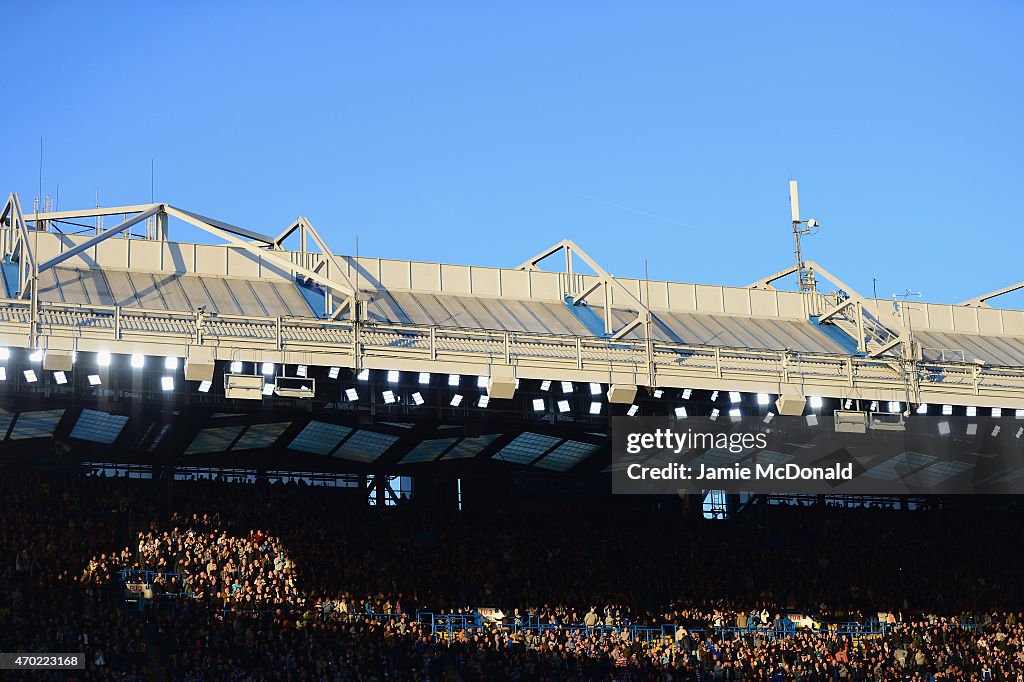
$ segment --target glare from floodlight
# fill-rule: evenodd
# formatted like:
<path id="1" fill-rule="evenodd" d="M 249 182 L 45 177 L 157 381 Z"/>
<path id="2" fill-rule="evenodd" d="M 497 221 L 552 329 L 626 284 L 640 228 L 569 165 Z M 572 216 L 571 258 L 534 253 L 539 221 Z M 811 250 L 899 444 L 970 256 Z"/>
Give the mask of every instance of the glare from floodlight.
<path id="1" fill-rule="evenodd" d="M 687 410 L 685 406 L 677 406 L 674 410 L 675 416 L 678 418 L 683 418 L 688 416 Z"/>
<path id="2" fill-rule="evenodd" d="M 400 372 L 396 370 L 388 370 L 387 375 L 387 383 L 398 383 L 400 376 Z"/>
<path id="3" fill-rule="evenodd" d="M 208 393 L 212 386 L 212 381 L 205 380 L 200 382 L 198 389 L 199 392 L 204 393 Z"/>
<path id="4" fill-rule="evenodd" d="M 1002 409 L 998 407 L 995 407 L 991 409 L 991 416 L 996 417 L 1001 417 L 1002 411 Z"/>
<path id="5" fill-rule="evenodd" d="M 975 423 L 971 423 L 967 425 L 966 434 L 972 436 L 976 435 L 978 430 L 978 425 Z"/>
<path id="6" fill-rule="evenodd" d="M 173 377 L 167 376 L 161 377 L 161 386 L 163 391 L 170 391 L 174 389 L 174 381 Z"/>
<path id="7" fill-rule="evenodd" d="M 65 371 L 55 371 L 53 375 L 55 382 L 59 385 L 63 385 L 67 383 L 67 377 Z"/>
<path id="8" fill-rule="evenodd" d="M 770 401 L 769 394 L 758 393 L 757 396 L 757 404 L 761 406 L 768 405 Z"/>
<path id="9" fill-rule="evenodd" d="M 348 388 L 345 392 L 346 398 L 351 402 L 356 402 L 359 398 L 358 392 L 356 388 Z"/>
<path id="10" fill-rule="evenodd" d="M 589 415 L 600 415 L 602 407 L 601 403 L 596 401 L 591 401 L 589 409 Z"/>
<path id="11" fill-rule="evenodd" d="M 396 398 L 394 392 L 390 390 L 387 390 L 382 392 L 383 401 L 387 404 L 392 404 L 396 402 Z"/>
<path id="12" fill-rule="evenodd" d="M 32 383 L 37 381 L 37 376 L 34 370 L 29 369 L 24 371 L 23 373 L 27 382 Z"/>
<path id="13" fill-rule="evenodd" d="M 478 402 L 478 407 L 483 408 L 487 407 L 490 399 L 488 395 L 480 395 Z"/>
<path id="14" fill-rule="evenodd" d="M 950 405 L 943 405 L 942 410 L 942 415 L 943 415 L 947 416 L 952 415 L 952 406 Z"/>
<path id="15" fill-rule="evenodd" d="M 308 374 L 308 365 L 298 365 L 296 371 L 296 375 L 302 378 L 306 378 Z"/>
<path id="16" fill-rule="evenodd" d="M 815 409 L 820 409 L 822 406 L 822 398 L 819 396 L 811 396 L 809 399 L 810 408 Z"/>
<path id="17" fill-rule="evenodd" d="M 928 411 L 928 403 L 919 404 L 915 412 L 920 415 L 926 415 Z"/>
<path id="18" fill-rule="evenodd" d="M 687 388 L 682 391 L 681 397 L 685 400 L 689 400 L 692 394 L 692 389 L 688 388 Z"/>
<path id="19" fill-rule="evenodd" d="M 561 389 L 564 394 L 569 394 L 573 392 L 573 386 L 572 382 L 568 381 L 561 381 Z"/>
<path id="20" fill-rule="evenodd" d="M 560 413 L 564 413 L 569 412 L 570 408 L 569 402 L 565 400 L 561 400 L 557 402 L 557 407 Z"/>
<path id="21" fill-rule="evenodd" d="M 340 373 L 340 367 L 330 367 L 328 373 L 328 377 L 333 380 L 338 378 Z"/>
<path id="22" fill-rule="evenodd" d="M 448 385 L 451 386 L 456 387 L 460 385 L 461 376 L 457 374 L 450 374 L 448 378 Z"/>
<path id="23" fill-rule="evenodd" d="M 274 363 L 266 362 L 261 363 L 261 372 L 263 375 L 272 376 L 275 372 L 275 367 Z"/>
<path id="24" fill-rule="evenodd" d="M 44 351 L 42 349 L 38 349 L 34 351 L 29 355 L 29 360 L 33 362 L 38 362 L 42 361 L 44 355 Z"/>
<path id="25" fill-rule="evenodd" d="M 944 436 L 950 434 L 950 426 L 949 422 L 943 421 L 938 424 L 938 433 Z"/>
<path id="26" fill-rule="evenodd" d="M 740 392 L 731 391 L 729 394 L 730 402 L 734 403 L 741 402 L 741 396 Z"/>
<path id="27" fill-rule="evenodd" d="M 638 405 L 632 404 L 629 409 L 628 407 L 627 414 L 628 416 L 632 417 L 636 415 L 639 409 Z"/>
<path id="28" fill-rule="evenodd" d="M 242 362 L 237 360 L 230 363 L 230 371 L 235 374 L 241 373 L 243 368 Z"/>
<path id="29" fill-rule="evenodd" d="M 717 401 L 719 394 L 720 393 L 716 390 L 712 392 L 711 397 L 711 401 L 713 402 Z"/>
<path id="30" fill-rule="evenodd" d="M 5 367 L 0 366 L 0 381 L 6 381 L 7 377 L 7 372 Z"/>
<path id="31" fill-rule="evenodd" d="M 414 392 L 411 397 L 415 405 L 419 406 L 424 404 L 425 400 L 420 392 Z"/>
<path id="32" fill-rule="evenodd" d="M 145 356 L 141 354 L 131 354 L 130 363 L 131 367 L 136 369 L 140 369 L 144 366 Z"/>
<path id="33" fill-rule="evenodd" d="M 179 365 L 179 358 L 175 356 L 166 356 L 164 364 L 166 370 L 176 370 Z"/>
<path id="34" fill-rule="evenodd" d="M 364 368 L 358 372 L 356 378 L 360 381 L 368 381 L 370 372 L 369 369 Z"/>
<path id="35" fill-rule="evenodd" d="M 95 374 L 90 374 L 87 378 L 90 385 L 94 386 L 101 385 L 102 381 L 100 376 Z"/>
<path id="36" fill-rule="evenodd" d="M 10 352 L 9 348 L 5 347 L 0 347 L 0 360 L 8 360 L 10 356 Z"/>
<path id="37" fill-rule="evenodd" d="M 540 386 L 540 390 L 544 391 L 548 391 L 550 388 L 552 382 L 549 380 L 545 380 L 541 382 Z"/>
<path id="38" fill-rule="evenodd" d="M 602 387 L 600 383 L 595 383 L 591 382 L 590 385 L 590 392 L 592 396 L 600 395 L 602 392 Z"/>
<path id="39" fill-rule="evenodd" d="M 450 405 L 454 407 L 458 407 L 463 400 L 463 396 L 460 394 L 455 394 L 450 401 Z"/>
<path id="40" fill-rule="evenodd" d="M 480 388 L 486 389 L 488 385 L 488 376 L 478 376 L 477 381 L 477 387 Z"/>
<path id="41" fill-rule="evenodd" d="M 431 375 L 429 372 L 420 372 L 418 376 L 418 383 L 422 385 L 426 385 L 430 383 Z"/>
<path id="42" fill-rule="evenodd" d="M 806 416 L 806 422 L 808 426 L 818 426 L 818 416 L 815 414 L 811 414 Z"/>
<path id="43" fill-rule="evenodd" d="M 545 401 L 540 398 L 532 400 L 532 404 L 534 411 L 540 412 L 545 410 Z"/>
<path id="44" fill-rule="evenodd" d="M 111 354 L 106 351 L 102 351 L 97 354 L 97 362 L 98 366 L 103 367 L 109 366 L 111 361 Z"/>

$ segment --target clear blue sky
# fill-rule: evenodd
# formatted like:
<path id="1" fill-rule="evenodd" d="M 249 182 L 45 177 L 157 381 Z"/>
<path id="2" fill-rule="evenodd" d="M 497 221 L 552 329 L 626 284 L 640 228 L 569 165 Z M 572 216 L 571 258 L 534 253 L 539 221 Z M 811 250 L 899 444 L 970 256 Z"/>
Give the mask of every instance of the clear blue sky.
<path id="1" fill-rule="evenodd" d="M 351 253 L 357 233 L 362 255 L 511 267 L 561 238 L 571 237 L 615 275 L 642 276 L 645 257 L 654 278 L 741 286 L 792 263 L 787 184 L 798 178 L 804 212 L 825 225 L 805 250 L 867 296 L 875 276 L 880 297 L 911 288 L 931 301 L 954 302 L 1023 279 L 1021 202 L 1024 104 L 1024 4 L 1017 2 L 811 3 L 324 3 L 281 8 L 261 3 L 192 3 L 156 10 L 133 2 L 114 9 L 55 2 L 6 6 L 0 56 L 5 78 L 0 115 L 0 192 L 18 191 L 28 211 L 37 192 L 39 139 L 44 138 L 43 193 L 60 192 L 61 208 L 92 206 L 97 186 L 104 205 L 149 201 L 151 157 L 156 163 L 156 198 L 264 232 L 276 232 L 299 214 L 310 217 L 339 253 Z"/>

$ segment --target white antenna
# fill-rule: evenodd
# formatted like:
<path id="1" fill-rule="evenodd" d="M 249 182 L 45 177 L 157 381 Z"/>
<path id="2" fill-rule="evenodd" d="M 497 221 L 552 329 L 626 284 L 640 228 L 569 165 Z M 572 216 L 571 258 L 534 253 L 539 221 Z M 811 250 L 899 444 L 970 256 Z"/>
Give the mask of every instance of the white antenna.
<path id="1" fill-rule="evenodd" d="M 798 186 L 796 180 L 790 180 L 790 197 L 792 221 L 799 289 L 801 291 L 815 291 L 813 272 L 808 272 L 804 264 L 801 247 L 801 237 L 812 233 L 820 225 L 815 219 L 801 220 L 799 207 Z"/>

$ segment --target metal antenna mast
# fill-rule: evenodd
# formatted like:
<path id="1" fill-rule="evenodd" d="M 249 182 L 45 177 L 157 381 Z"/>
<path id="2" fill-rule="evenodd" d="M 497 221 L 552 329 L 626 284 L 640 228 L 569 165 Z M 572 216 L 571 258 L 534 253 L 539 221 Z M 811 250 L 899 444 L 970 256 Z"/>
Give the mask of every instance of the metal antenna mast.
<path id="1" fill-rule="evenodd" d="M 819 224 L 815 219 L 801 220 L 799 206 L 798 188 L 796 180 L 790 180 L 790 198 L 792 222 L 799 289 L 801 291 L 815 291 L 815 284 L 813 272 L 808 272 L 804 264 L 801 247 L 801 236 L 812 234 Z"/>

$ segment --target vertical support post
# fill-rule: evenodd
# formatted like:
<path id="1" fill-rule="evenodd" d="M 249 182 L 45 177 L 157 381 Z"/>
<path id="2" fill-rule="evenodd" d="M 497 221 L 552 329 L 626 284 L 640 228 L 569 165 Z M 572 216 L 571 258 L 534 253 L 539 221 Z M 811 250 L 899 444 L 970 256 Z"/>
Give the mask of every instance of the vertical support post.
<path id="1" fill-rule="evenodd" d="M 604 304 L 605 334 L 612 334 L 611 305 L 611 288 L 608 281 L 604 280 L 603 284 Z"/>
<path id="2" fill-rule="evenodd" d="M 863 305 L 859 300 L 856 304 L 856 309 L 858 333 L 858 343 L 857 350 L 860 352 L 864 352 L 866 348 Z"/>
<path id="3" fill-rule="evenodd" d="M 510 333 L 506 331 L 503 335 L 503 342 L 505 363 L 507 366 L 511 366 L 511 352 Z"/>
<path id="4" fill-rule="evenodd" d="M 121 306 L 115 306 L 114 315 L 114 340 L 121 340 L 122 334 L 121 328 L 122 324 L 121 315 Z"/>
<path id="5" fill-rule="evenodd" d="M 432 326 L 429 330 L 429 337 L 430 359 L 434 362 L 437 358 L 436 333 L 436 328 Z"/>
<path id="6" fill-rule="evenodd" d="M 155 215 L 155 239 L 162 242 L 166 242 L 168 239 L 168 216 L 166 212 L 162 211 Z"/>
<path id="7" fill-rule="evenodd" d="M 283 319 L 280 315 L 276 319 L 276 346 L 277 350 L 283 350 L 284 346 L 283 331 Z"/>
<path id="8" fill-rule="evenodd" d="M 577 362 L 577 368 L 581 370 L 583 369 L 582 344 L 582 340 L 580 337 L 576 337 L 576 341 L 575 345 Z"/>

